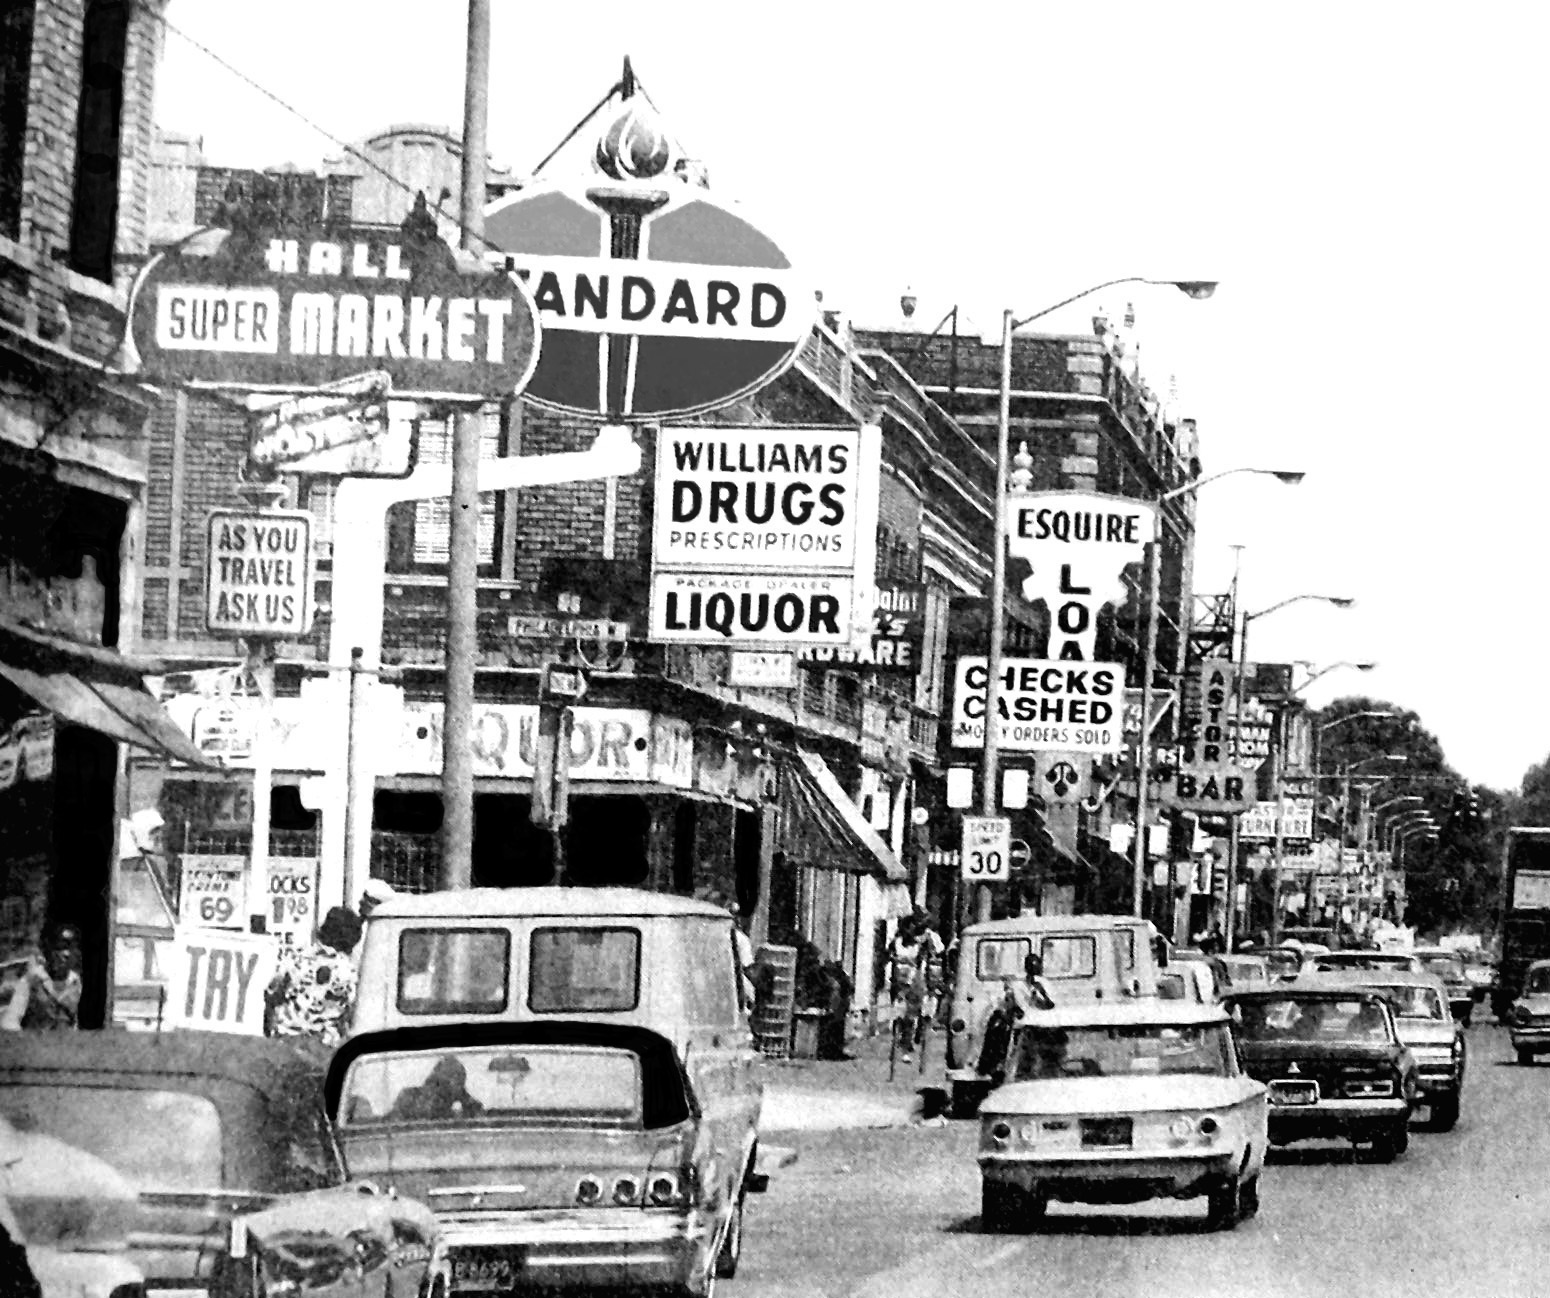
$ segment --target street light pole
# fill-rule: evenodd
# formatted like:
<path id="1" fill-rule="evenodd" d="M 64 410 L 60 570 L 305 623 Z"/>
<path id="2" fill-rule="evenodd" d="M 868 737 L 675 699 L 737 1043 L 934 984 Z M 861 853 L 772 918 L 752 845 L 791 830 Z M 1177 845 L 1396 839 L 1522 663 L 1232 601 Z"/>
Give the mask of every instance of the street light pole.
<path id="1" fill-rule="evenodd" d="M 1214 281 L 1157 280 L 1142 276 L 1125 276 L 1098 283 L 1018 320 L 1009 308 L 1003 311 L 1000 345 L 1000 365 L 996 443 L 996 473 L 993 522 L 990 604 L 987 633 L 987 672 L 984 727 L 981 758 L 981 814 L 994 817 L 1000 810 L 999 734 L 1000 674 L 1004 648 L 1004 612 L 1006 577 L 1006 542 L 1005 533 L 1009 464 L 1012 351 L 1014 330 L 1095 292 L 1124 282 L 1173 286 L 1195 300 L 1209 298 L 1217 287 Z M 989 885 L 979 885 L 975 902 L 976 920 L 989 920 L 992 900 Z"/>

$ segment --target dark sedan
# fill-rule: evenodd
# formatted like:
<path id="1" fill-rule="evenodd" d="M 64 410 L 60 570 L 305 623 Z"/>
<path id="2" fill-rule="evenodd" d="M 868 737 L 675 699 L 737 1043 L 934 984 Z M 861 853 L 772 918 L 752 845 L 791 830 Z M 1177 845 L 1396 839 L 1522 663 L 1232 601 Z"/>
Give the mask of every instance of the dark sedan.
<path id="1" fill-rule="evenodd" d="M 1284 984 L 1270 990 L 1235 993 L 1225 999 L 1246 1072 L 1269 1087 L 1269 1135 L 1272 1146 L 1308 1139 L 1344 1139 L 1356 1144 L 1370 1142 L 1375 1159 L 1390 1162 L 1408 1147 L 1408 1124 L 1418 1095 L 1418 1063 L 1399 1037 L 1388 999 L 1375 991 L 1304 989 Z"/>

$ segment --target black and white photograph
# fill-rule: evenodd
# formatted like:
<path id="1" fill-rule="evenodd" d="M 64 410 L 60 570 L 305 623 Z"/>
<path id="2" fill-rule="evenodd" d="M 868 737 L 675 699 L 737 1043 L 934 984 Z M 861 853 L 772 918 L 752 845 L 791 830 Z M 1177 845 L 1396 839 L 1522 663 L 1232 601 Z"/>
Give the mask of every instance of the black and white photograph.
<path id="1" fill-rule="evenodd" d="M 1550 1290 L 1550 693 L 1543 689 L 1550 430 L 1534 396 L 1550 345 L 1543 172 L 1550 11 L 1538 5 L 1114 3 L 518 3 L 514 0 L 0 0 L 0 1298 L 1021 1298 L 1347 1298 L 1368 1293 L 1527 1298 Z"/>

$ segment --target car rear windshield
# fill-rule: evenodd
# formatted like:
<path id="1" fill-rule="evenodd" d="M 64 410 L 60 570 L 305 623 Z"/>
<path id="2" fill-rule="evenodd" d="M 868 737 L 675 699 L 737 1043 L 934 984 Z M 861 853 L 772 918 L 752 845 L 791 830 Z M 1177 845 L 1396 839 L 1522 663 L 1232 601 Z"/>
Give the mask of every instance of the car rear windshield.
<path id="1" fill-rule="evenodd" d="M 1436 988 L 1423 986 L 1396 986 L 1382 987 L 1383 993 L 1394 1007 L 1397 1014 L 1404 1018 L 1438 1021 L 1445 1021 L 1451 1018 L 1450 1010 Z"/>
<path id="2" fill-rule="evenodd" d="M 536 1013 L 617 1012 L 634 1010 L 639 1000 L 641 934 L 633 927 L 557 927 L 535 929 L 531 937 L 529 959 L 529 1008 Z"/>
<path id="3" fill-rule="evenodd" d="M 1243 1000 L 1234 1006 L 1232 1013 L 1240 1035 L 1245 1041 L 1367 1041 L 1392 1040 L 1393 1036 L 1387 1017 L 1377 1000 L 1352 997 L 1348 999 L 1288 997 Z"/>
<path id="4" fill-rule="evenodd" d="M 398 1010 L 407 1015 L 500 1015 L 507 1008 L 511 935 L 504 929 L 425 928 L 406 930 L 399 934 L 396 1001 Z"/>
<path id="5" fill-rule="evenodd" d="M 24 1083 L 0 1085 L 0 1115 L 19 1130 L 44 1133 L 82 1149 L 109 1163 L 141 1191 L 210 1191 L 223 1189 L 222 1128 L 217 1108 L 207 1097 L 183 1092 L 122 1087 Z"/>
<path id="6" fill-rule="evenodd" d="M 500 1120 L 579 1119 L 638 1126 L 643 1115 L 640 1058 L 628 1050 L 591 1046 L 546 1044 L 498 1047 L 464 1047 L 431 1054 L 422 1051 L 367 1055 L 352 1063 L 344 1083 L 339 1111 L 343 1127 L 361 1127 L 392 1123 L 476 1124 Z"/>
<path id="7" fill-rule="evenodd" d="M 1550 967 L 1542 967 L 1529 970 L 1525 978 L 1523 989 L 1524 995 L 1534 995 L 1550 993 Z"/>
<path id="8" fill-rule="evenodd" d="M 1232 1075 L 1234 1056 L 1225 1026 L 1219 1024 L 1159 1025 L 1123 1025 L 1114 1026 L 1024 1027 L 1017 1031 L 1007 1080 L 1021 1081 L 1090 1076 L 1120 1076 L 1170 1074 Z"/>
<path id="9" fill-rule="evenodd" d="M 1445 956 L 1421 956 L 1421 962 L 1426 972 L 1451 981 L 1461 981 L 1465 978 L 1463 962 L 1460 957 L 1451 955 Z"/>

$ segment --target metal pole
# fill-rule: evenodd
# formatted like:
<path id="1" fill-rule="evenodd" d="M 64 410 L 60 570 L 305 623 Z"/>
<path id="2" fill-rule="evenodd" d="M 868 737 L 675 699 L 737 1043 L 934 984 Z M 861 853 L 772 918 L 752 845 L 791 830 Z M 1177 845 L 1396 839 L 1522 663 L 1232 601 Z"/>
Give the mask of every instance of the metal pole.
<path id="1" fill-rule="evenodd" d="M 1008 309 L 1003 312 L 1003 326 L 997 434 L 995 493 L 993 507 L 992 568 L 988 630 L 987 671 L 981 781 L 981 814 L 991 817 L 999 813 L 999 726 L 1000 678 L 1003 654 L 1006 571 L 1006 503 L 1009 455 L 1012 336 L 1013 313 Z M 991 894 L 989 884 L 976 887 L 976 919 L 982 923 L 991 917 Z"/>
<path id="2" fill-rule="evenodd" d="M 355 864 L 361 851 L 360 836 L 369 837 L 374 799 L 375 767 L 368 765 L 363 771 L 360 757 L 365 747 L 360 737 L 361 711 L 359 690 L 364 671 L 364 647 L 354 645 L 351 649 L 347 683 L 346 755 L 345 766 L 346 777 L 343 863 L 339 894 L 342 904 L 351 904 L 359 895 L 359 889 L 366 881 L 355 877 Z M 320 895 L 320 903 L 328 899 Z"/>
<path id="3" fill-rule="evenodd" d="M 1271 794 L 1275 801 L 1274 826 L 1272 857 L 1272 874 L 1274 903 L 1269 933 L 1271 947 L 1278 944 L 1280 933 L 1280 894 L 1282 874 L 1284 798 L 1281 786 L 1281 747 L 1283 739 L 1284 711 L 1278 707 L 1273 711 L 1271 756 Z"/>
<path id="4" fill-rule="evenodd" d="M 443 806 L 441 885 L 448 889 L 470 887 L 473 838 L 473 779 L 472 722 L 477 651 L 477 601 L 479 509 L 478 466 L 483 430 L 483 415 L 478 409 L 457 411 L 454 426 L 448 562 L 448 607 L 443 732 L 442 798 Z M 490 26 L 489 0 L 469 0 L 461 179 L 461 247 L 476 253 L 482 240 L 482 213 L 485 200 Z"/>
<path id="5" fill-rule="evenodd" d="M 1143 916 L 1145 874 L 1148 860 L 1147 847 L 1148 798 L 1151 748 L 1149 738 L 1158 625 L 1158 607 L 1160 583 L 1160 540 L 1156 537 L 1145 546 L 1147 615 L 1141 682 L 1141 715 L 1134 753 L 1137 786 L 1136 791 L 1135 831 L 1132 843 L 1133 878 L 1132 889 L 1133 914 L 1137 917 Z M 1156 524 L 1160 534 L 1162 520 L 1159 513 Z M 1172 869 L 1170 860 L 1170 897 L 1172 893 Z"/>

